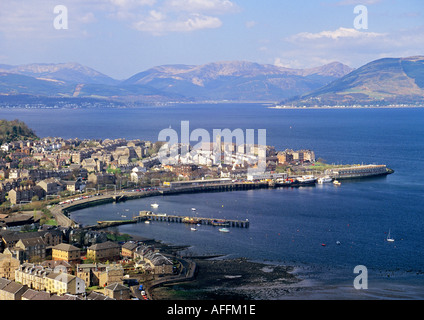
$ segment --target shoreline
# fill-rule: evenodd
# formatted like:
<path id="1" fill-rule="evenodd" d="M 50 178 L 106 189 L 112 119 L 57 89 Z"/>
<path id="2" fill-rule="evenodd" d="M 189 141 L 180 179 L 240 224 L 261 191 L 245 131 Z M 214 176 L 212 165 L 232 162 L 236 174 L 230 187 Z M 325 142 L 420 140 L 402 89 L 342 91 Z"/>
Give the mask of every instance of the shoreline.
<path id="1" fill-rule="evenodd" d="M 267 107 L 268 109 L 272 109 L 285 110 L 283 109 L 292 110 L 312 110 L 327 109 L 325 110 L 332 109 L 417 109 L 424 108 L 424 105 L 409 105 L 403 106 L 396 105 L 392 106 L 312 106 L 308 107 L 304 106 L 300 107 L 292 106 L 277 106 Z"/>
<path id="2" fill-rule="evenodd" d="M 377 106 L 373 106 L 369 105 L 365 106 L 360 105 L 350 106 L 285 106 L 275 105 L 279 102 L 265 101 L 205 101 L 201 102 L 195 101 L 197 102 L 174 102 L 154 104 L 135 106 L 117 106 L 111 107 L 101 106 L 88 108 L 62 107 L 41 107 L 7 106 L 0 106 L 0 110 L 77 110 L 91 110 L 96 109 L 100 110 L 105 109 L 135 109 L 158 108 L 168 107 L 200 105 L 217 105 L 236 104 L 240 105 L 244 104 L 249 105 L 261 105 L 269 109 L 281 109 L 298 110 L 341 109 L 415 109 L 424 108 L 424 105 L 399 105 Z"/>
<path id="3" fill-rule="evenodd" d="M 222 259 L 192 259 L 197 263 L 197 268 L 195 278 L 189 282 L 174 284 L 169 284 L 153 289 L 151 293 L 153 299 L 162 300 L 268 300 L 273 297 L 269 292 L 270 286 L 279 291 L 282 289 L 288 293 L 296 290 L 298 284 L 303 281 L 293 274 L 295 268 L 291 266 L 268 264 L 264 262 L 257 262 L 242 258 Z"/>

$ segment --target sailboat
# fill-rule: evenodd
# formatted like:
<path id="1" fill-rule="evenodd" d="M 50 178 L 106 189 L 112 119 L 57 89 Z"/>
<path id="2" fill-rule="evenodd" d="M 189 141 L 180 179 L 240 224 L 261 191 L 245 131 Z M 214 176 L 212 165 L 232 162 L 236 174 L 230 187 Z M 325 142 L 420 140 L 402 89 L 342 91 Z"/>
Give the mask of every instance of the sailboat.
<path id="1" fill-rule="evenodd" d="M 391 239 L 390 233 L 390 229 L 389 232 L 387 236 L 387 239 L 385 239 L 389 242 L 394 242 L 395 241 L 392 237 Z"/>

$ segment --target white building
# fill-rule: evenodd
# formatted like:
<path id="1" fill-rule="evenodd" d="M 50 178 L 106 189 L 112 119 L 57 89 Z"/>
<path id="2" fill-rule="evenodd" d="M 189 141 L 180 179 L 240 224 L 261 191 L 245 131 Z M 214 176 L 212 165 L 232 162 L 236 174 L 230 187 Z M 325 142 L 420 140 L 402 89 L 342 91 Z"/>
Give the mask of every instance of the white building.
<path id="1" fill-rule="evenodd" d="M 288 175 L 287 173 L 280 173 L 267 172 L 263 173 L 259 173 L 249 174 L 247 176 L 247 180 L 252 181 L 259 180 L 278 179 L 287 179 Z"/>

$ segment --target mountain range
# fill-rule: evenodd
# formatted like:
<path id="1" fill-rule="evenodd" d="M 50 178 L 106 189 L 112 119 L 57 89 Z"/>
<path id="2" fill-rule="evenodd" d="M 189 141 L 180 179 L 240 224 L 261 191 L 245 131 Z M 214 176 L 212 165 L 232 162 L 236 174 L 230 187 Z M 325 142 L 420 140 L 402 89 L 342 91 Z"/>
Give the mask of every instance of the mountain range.
<path id="1" fill-rule="evenodd" d="M 75 63 L 11 65 L 0 65 L 0 105 L 11 103 L 37 103 L 37 101 L 62 101 L 75 102 L 84 101 L 129 104 L 174 102 L 227 101 L 243 102 L 248 101 L 260 101 L 277 103 L 292 106 L 309 106 L 361 104 L 418 103 L 424 102 L 424 56 L 402 58 L 384 58 L 369 63 L 357 69 L 352 68 L 339 62 L 335 62 L 315 68 L 303 69 L 292 69 L 273 65 L 242 61 L 233 61 L 215 62 L 202 65 L 162 65 L 143 71 L 123 80 L 114 79 L 91 68 Z"/>
<path id="2" fill-rule="evenodd" d="M 293 69 L 242 61 L 231 61 L 227 62 L 216 62 L 197 66 L 193 65 L 168 65 L 158 66 L 136 74 L 126 80 L 116 80 L 95 70 L 76 63 L 48 64 L 32 64 L 15 66 L 7 65 L 0 65 L 0 95 L 23 95 L 67 98 L 71 97 L 105 99 L 114 99 L 120 101 L 220 101 L 224 100 L 235 101 L 278 101 L 282 99 L 312 91 L 319 88 L 352 71 L 350 67 L 337 62 L 311 69 Z"/>

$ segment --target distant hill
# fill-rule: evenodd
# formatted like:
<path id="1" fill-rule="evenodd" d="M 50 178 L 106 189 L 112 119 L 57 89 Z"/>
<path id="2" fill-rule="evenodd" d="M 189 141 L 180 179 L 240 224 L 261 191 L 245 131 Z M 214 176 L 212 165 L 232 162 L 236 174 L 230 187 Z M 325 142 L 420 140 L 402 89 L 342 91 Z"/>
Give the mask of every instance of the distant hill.
<path id="1" fill-rule="evenodd" d="M 404 58 L 386 58 L 377 60 L 369 63 L 334 81 L 323 87 L 306 94 L 296 97 L 284 100 L 279 104 L 296 106 L 351 105 L 355 104 L 368 105 L 411 104 L 420 103 L 424 103 L 424 55 Z"/>
<path id="2" fill-rule="evenodd" d="M 217 101 L 225 100 L 236 101 L 278 101 L 284 98 L 303 94 L 319 88 L 353 70 L 349 67 L 337 62 L 311 69 L 293 69 L 242 61 L 232 61 L 230 62 L 216 62 L 198 66 L 186 65 L 168 65 L 160 66 L 138 73 L 126 80 L 120 81 L 113 79 L 90 68 L 75 63 L 55 64 L 31 64 L 18 66 L 0 65 L 0 96 L 20 95 L 20 100 L 28 95 L 40 97 L 86 98 L 113 100 L 124 102 L 160 102 L 177 101 L 181 102 L 210 100 Z"/>
<path id="3" fill-rule="evenodd" d="M 0 145 L 4 143 L 8 143 L 14 141 L 33 139 L 37 139 L 36 135 L 25 123 L 18 120 L 9 121 L 5 120 L 0 120 Z"/>
<path id="4" fill-rule="evenodd" d="M 235 101 L 258 100 L 278 101 L 282 98 L 300 94 L 316 89 L 352 71 L 350 67 L 337 62 L 316 68 L 310 69 L 292 69 L 243 61 L 230 61 L 228 62 L 216 62 L 198 66 L 184 65 L 167 65 L 155 67 L 135 75 L 124 81 L 122 85 L 146 85 L 166 93 L 179 94 L 194 100 L 231 100 Z"/>
<path id="5" fill-rule="evenodd" d="M 114 85 L 120 82 L 95 70 L 77 63 L 70 63 L 48 64 L 44 63 L 40 64 L 33 63 L 35 64 L 30 64 L 14 66 L 6 65 L 0 65 L 0 72 L 5 72 L 33 77 L 46 80 L 51 80 L 62 81 L 68 83 L 100 84 Z"/>

